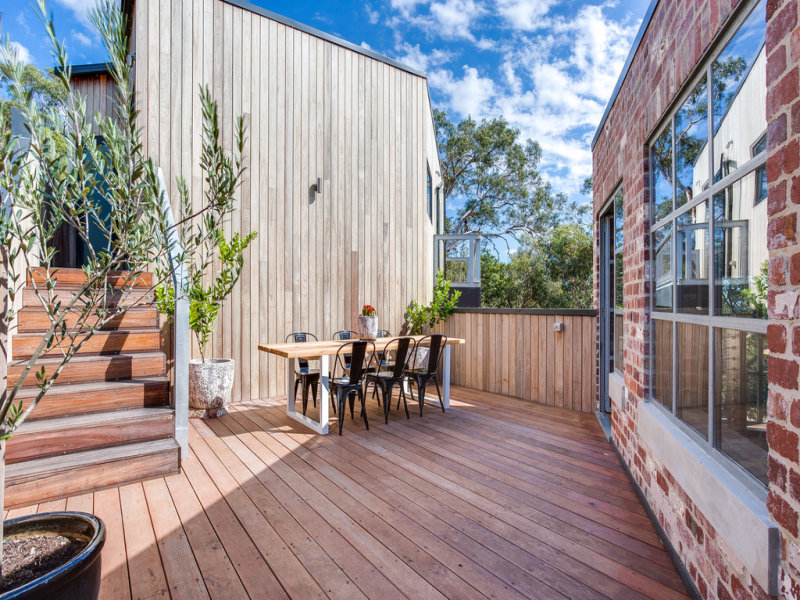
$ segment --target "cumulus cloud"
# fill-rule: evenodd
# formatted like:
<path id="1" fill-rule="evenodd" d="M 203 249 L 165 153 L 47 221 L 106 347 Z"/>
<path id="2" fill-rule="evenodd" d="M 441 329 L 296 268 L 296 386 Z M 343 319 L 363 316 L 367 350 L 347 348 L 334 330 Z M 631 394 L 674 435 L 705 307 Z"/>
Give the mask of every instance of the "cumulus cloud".
<path id="1" fill-rule="evenodd" d="M 72 11 L 78 21 L 85 26 L 90 27 L 89 16 L 90 10 L 96 7 L 96 0 L 56 0 L 57 3 Z"/>
<path id="2" fill-rule="evenodd" d="M 447 40 L 457 40 L 461 39 L 474 42 L 475 38 L 471 30 L 476 22 L 489 13 L 487 8 L 481 0 L 435 0 L 429 3 L 421 2 L 417 0 L 392 0 L 391 5 L 399 13 L 388 22 L 392 27 L 411 26 L 421 29 L 430 37 L 435 37 Z M 424 5 L 427 9 L 417 10 L 418 5 Z"/>
<path id="3" fill-rule="evenodd" d="M 497 11 L 506 21 L 508 25 L 515 29 L 531 31 L 541 28 L 548 24 L 542 19 L 547 15 L 551 8 L 556 2 L 556 0 L 497 0 Z"/>
<path id="4" fill-rule="evenodd" d="M 18 42 L 12 41 L 10 43 L 10 49 L 14 56 L 20 61 L 24 63 L 32 63 L 32 55 L 28 48 Z M 4 47 L 0 46 L 0 59 L 5 59 L 5 51 Z"/>
<path id="5" fill-rule="evenodd" d="M 447 103 L 451 109 L 463 117 L 470 116 L 480 119 L 491 113 L 491 109 L 497 98 L 497 92 L 494 81 L 490 78 L 481 76 L 476 68 L 464 65 L 463 70 L 463 75 L 459 77 L 454 76 L 449 70 L 435 70 L 428 74 L 429 83 L 447 98 Z"/>
<path id="6" fill-rule="evenodd" d="M 72 29 L 71 34 L 72 38 L 82 46 L 92 46 L 93 43 L 90 37 L 79 31 L 73 30 Z"/>
<path id="7" fill-rule="evenodd" d="M 426 53 L 421 49 L 419 44 L 411 45 L 410 43 L 401 41 L 396 45 L 396 59 L 400 62 L 410 66 L 422 72 L 426 72 L 433 67 L 439 66 L 452 60 L 454 56 L 452 52 L 440 49 L 434 49 L 430 52 Z"/>

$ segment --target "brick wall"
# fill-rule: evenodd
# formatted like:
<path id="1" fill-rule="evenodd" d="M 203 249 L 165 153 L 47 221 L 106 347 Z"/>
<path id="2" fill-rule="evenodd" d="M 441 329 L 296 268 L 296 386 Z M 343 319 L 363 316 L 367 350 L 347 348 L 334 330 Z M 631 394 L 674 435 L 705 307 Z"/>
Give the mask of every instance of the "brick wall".
<path id="1" fill-rule="evenodd" d="M 800 31 L 797 0 L 769 0 L 767 7 L 767 98 L 768 150 L 767 175 L 769 186 L 768 205 L 769 285 L 769 309 L 770 323 L 768 327 L 769 363 L 769 405 L 768 440 L 770 445 L 768 506 L 773 519 L 781 526 L 783 559 L 780 574 L 781 594 L 788 597 L 800 598 L 800 540 L 798 536 L 798 515 L 800 511 L 800 464 L 798 460 L 798 446 L 800 442 L 800 394 L 797 387 L 800 370 L 800 251 L 797 242 L 797 224 L 800 194 L 800 105 L 798 81 L 800 70 Z"/>
<path id="2" fill-rule="evenodd" d="M 713 40 L 740 5 L 740 0 L 662 0 L 657 6 L 624 83 L 593 150 L 595 225 L 598 211 L 621 181 L 625 189 L 624 308 L 624 380 L 628 400 L 623 411 L 614 405 L 612 413 L 612 438 L 703 598 L 768 598 L 667 469 L 656 460 L 646 442 L 636 432 L 637 412 L 650 384 L 648 350 L 650 274 L 648 267 L 650 248 L 648 229 L 649 204 L 647 143 L 698 64 L 704 59 Z M 800 206 L 800 181 L 798 139 L 800 128 L 800 102 L 797 98 L 800 57 L 800 30 L 797 18 L 799 0 L 770 0 L 768 6 L 768 144 L 770 279 L 770 408 L 769 441 L 771 445 L 769 507 L 773 517 L 783 530 L 784 569 L 781 574 L 785 598 L 800 598 L 800 539 L 797 532 L 800 509 L 800 465 L 798 461 L 798 441 L 800 434 L 800 393 L 798 387 L 800 355 L 800 249 L 796 244 L 797 213 Z M 598 238 L 595 234 L 595 267 L 598 274 Z"/>

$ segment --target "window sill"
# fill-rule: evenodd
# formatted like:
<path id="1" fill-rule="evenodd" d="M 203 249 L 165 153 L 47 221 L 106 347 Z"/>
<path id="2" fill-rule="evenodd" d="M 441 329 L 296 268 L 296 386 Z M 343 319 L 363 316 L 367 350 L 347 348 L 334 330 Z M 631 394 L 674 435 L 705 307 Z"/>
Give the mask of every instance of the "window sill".
<path id="1" fill-rule="evenodd" d="M 709 522 L 719 536 L 731 549 L 754 578 L 768 594 L 775 595 L 778 590 L 778 570 L 780 562 L 780 535 L 778 527 L 770 519 L 765 500 L 757 495 L 728 471 L 704 448 L 695 442 L 652 402 L 640 403 L 638 414 L 638 433 L 650 448 L 655 459 L 665 466 Z"/>
<path id="2" fill-rule="evenodd" d="M 616 371 L 609 374 L 608 381 L 608 393 L 614 407 L 620 410 L 624 411 L 626 406 L 626 394 L 623 377 Z"/>

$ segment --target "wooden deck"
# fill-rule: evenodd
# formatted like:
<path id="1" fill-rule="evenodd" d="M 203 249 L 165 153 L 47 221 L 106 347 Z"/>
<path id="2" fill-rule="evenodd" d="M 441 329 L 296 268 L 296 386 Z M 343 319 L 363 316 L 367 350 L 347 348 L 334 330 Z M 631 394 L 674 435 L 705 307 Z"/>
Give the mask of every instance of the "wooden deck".
<path id="1" fill-rule="evenodd" d="M 262 401 L 240 404 L 227 416 L 213 421 L 192 420 L 191 451 L 182 474 L 11 511 L 9 516 L 67 508 L 94 512 L 106 522 L 108 537 L 103 553 L 102 598 L 296 598 L 516 598 L 569 599 L 686 598 L 686 590 L 594 417 L 456 387 L 448 414 L 428 406 L 424 418 L 392 412 L 387 427 L 375 402 L 369 402 L 371 430 L 365 431 L 361 419 L 347 420 L 344 435 L 315 436 L 285 416 L 285 403 Z"/>

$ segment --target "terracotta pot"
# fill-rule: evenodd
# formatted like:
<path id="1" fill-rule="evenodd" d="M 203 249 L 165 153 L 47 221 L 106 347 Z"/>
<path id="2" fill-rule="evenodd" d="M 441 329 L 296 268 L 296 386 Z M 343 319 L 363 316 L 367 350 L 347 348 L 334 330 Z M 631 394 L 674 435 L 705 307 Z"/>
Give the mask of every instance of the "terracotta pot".
<path id="1" fill-rule="evenodd" d="M 76 556 L 60 567 L 40 577 L 21 586 L 0 594 L 0 600 L 43 599 L 78 600 L 92 600 L 97 598 L 101 579 L 101 563 L 100 556 L 105 540 L 105 527 L 102 521 L 96 517 L 87 513 L 67 511 L 44 513 L 4 521 L 4 538 L 26 537 L 32 534 L 56 534 L 88 541 L 88 545 Z"/>
<path id="2" fill-rule="evenodd" d="M 231 359 L 208 359 L 204 362 L 200 359 L 191 359 L 189 366 L 189 402 L 192 409 L 206 410 L 215 409 L 225 409 L 230 399 L 235 370 L 235 361 Z"/>
<path id="3" fill-rule="evenodd" d="M 378 325 L 378 320 L 377 316 L 367 316 L 357 315 L 357 332 L 361 340 L 373 340 L 377 339 Z"/>

